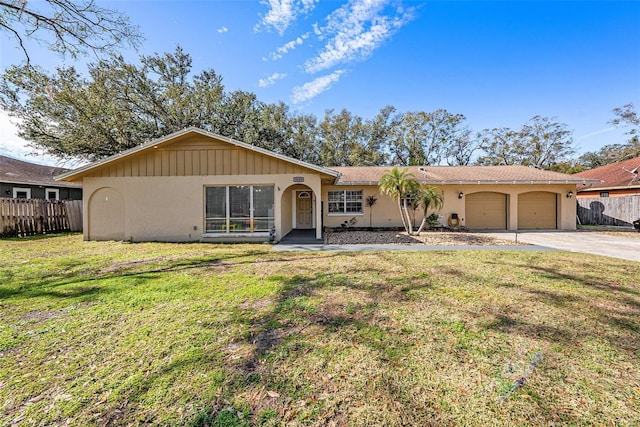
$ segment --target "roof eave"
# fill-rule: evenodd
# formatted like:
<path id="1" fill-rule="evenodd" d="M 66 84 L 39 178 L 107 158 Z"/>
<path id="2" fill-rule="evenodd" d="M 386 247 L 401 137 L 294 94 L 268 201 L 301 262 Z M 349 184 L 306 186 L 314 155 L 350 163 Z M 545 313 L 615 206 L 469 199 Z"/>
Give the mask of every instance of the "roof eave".
<path id="1" fill-rule="evenodd" d="M 83 186 L 79 183 L 68 183 L 49 182 L 47 183 L 43 182 L 20 180 L 21 181 L 4 180 L 0 180 L 0 182 L 8 184 L 26 185 L 39 186 L 54 186 L 68 188 L 80 188 Z"/>
<path id="2" fill-rule="evenodd" d="M 579 192 L 595 191 L 608 190 L 619 190 L 636 189 L 640 189 L 640 183 L 639 185 L 617 186 L 609 186 L 589 187 L 578 189 Z"/>
<path id="3" fill-rule="evenodd" d="M 593 181 L 593 183 L 600 182 L 595 180 L 579 180 L 581 181 L 573 180 L 420 180 L 418 181 L 423 184 L 438 185 L 489 185 L 493 184 L 508 185 L 521 185 L 544 184 L 550 184 L 573 185 L 582 184 Z M 335 185 L 379 185 L 379 181 L 337 181 Z"/>

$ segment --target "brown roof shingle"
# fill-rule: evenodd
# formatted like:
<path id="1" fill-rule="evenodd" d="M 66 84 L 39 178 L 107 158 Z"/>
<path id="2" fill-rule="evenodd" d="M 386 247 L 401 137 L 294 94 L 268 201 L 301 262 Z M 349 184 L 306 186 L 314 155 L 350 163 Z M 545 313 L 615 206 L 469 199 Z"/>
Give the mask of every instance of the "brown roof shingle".
<path id="1" fill-rule="evenodd" d="M 68 169 L 31 163 L 0 155 L 0 182 L 4 182 L 18 184 L 47 185 L 59 187 L 81 187 L 81 184 L 61 183 L 56 181 L 54 177 L 68 171 Z"/>
<path id="2" fill-rule="evenodd" d="M 583 178 L 600 180 L 601 182 L 590 185 L 579 185 L 578 190 L 582 189 L 593 188 L 632 187 L 636 187 L 640 186 L 640 179 L 638 173 L 640 170 L 640 157 L 626 160 L 575 174 L 575 175 Z M 633 173 L 634 169 L 636 173 Z"/>
<path id="3" fill-rule="evenodd" d="M 507 184 L 540 183 L 566 183 L 575 184 L 585 182 L 585 178 L 523 166 L 412 166 L 406 168 L 421 182 L 429 184 L 482 184 L 503 183 Z M 391 170 L 393 166 L 372 166 L 368 167 L 330 167 L 341 174 L 335 183 L 345 185 L 352 184 L 377 184 L 380 180 L 381 176 Z"/>

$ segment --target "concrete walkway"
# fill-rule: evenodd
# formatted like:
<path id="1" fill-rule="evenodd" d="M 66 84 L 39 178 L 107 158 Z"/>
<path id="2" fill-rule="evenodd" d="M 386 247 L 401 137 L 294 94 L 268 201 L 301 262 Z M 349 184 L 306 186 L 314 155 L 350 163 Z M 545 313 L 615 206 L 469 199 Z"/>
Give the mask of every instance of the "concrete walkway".
<path id="1" fill-rule="evenodd" d="M 386 245 L 368 245 L 364 244 L 342 245 L 306 244 L 278 244 L 273 247 L 273 251 L 326 251 L 331 252 L 358 251 L 430 251 L 445 250 L 449 251 L 466 250 L 534 251 L 565 251 L 592 254 L 640 262 L 640 238 L 615 236 L 590 232 L 578 231 L 554 231 L 544 232 L 532 231 L 530 232 L 495 232 L 486 234 L 498 239 L 518 241 L 530 244 L 532 246 L 451 246 L 405 245 L 392 244 Z"/>
<path id="2" fill-rule="evenodd" d="M 640 238 L 633 236 L 627 237 L 608 235 L 599 233 L 584 231 L 550 231 L 544 232 L 532 231 L 516 233 L 512 232 L 486 233 L 496 238 L 514 240 L 564 251 L 583 253 L 610 257 L 635 261 L 640 261 Z"/>
<path id="3" fill-rule="evenodd" d="M 273 251 L 324 251 L 328 252 L 365 251 L 435 251 L 444 250 L 449 251 L 472 250 L 497 250 L 520 251 L 554 251 L 555 249 L 537 246 L 512 246 L 508 245 L 486 246 L 456 245 L 458 246 L 446 245 L 440 245 L 436 246 L 422 245 L 382 244 L 372 245 L 360 244 L 338 245 L 310 244 L 287 244 L 279 243 L 273 247 Z"/>

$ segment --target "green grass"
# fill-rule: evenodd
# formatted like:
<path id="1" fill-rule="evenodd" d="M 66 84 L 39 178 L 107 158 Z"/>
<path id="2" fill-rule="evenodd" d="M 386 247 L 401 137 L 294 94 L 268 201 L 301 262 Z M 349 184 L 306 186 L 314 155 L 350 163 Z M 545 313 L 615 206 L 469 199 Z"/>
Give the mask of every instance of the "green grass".
<path id="1" fill-rule="evenodd" d="M 148 424 L 202 426 L 352 425 L 637 425 L 640 421 L 640 263 L 559 252 L 458 251 L 454 252 L 273 253 L 267 245 L 232 245 L 84 242 L 76 235 L 0 241 L 0 425 L 135 425 Z"/>

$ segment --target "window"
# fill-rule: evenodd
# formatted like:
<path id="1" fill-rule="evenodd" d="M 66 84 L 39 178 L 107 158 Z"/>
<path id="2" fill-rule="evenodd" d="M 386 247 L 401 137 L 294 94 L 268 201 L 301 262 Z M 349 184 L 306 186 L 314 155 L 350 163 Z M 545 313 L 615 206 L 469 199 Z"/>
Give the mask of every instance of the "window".
<path id="1" fill-rule="evenodd" d="M 47 188 L 45 190 L 45 196 L 46 200 L 59 200 L 59 189 L 55 189 Z"/>
<path id="2" fill-rule="evenodd" d="M 268 233 L 274 225 L 274 186 L 216 186 L 214 187 L 206 187 L 205 192 L 206 219 L 205 226 L 205 233 Z"/>
<path id="3" fill-rule="evenodd" d="M 14 198 L 25 199 L 30 199 L 31 197 L 31 189 L 29 188 L 20 188 L 14 187 L 13 190 L 13 196 Z"/>
<path id="4" fill-rule="evenodd" d="M 362 213 L 362 190 L 341 190 L 337 191 L 328 191 L 328 205 L 329 213 L 338 214 L 347 214 Z"/>
<path id="5" fill-rule="evenodd" d="M 609 192 L 600 192 L 600 197 L 607 198 L 609 197 Z"/>

